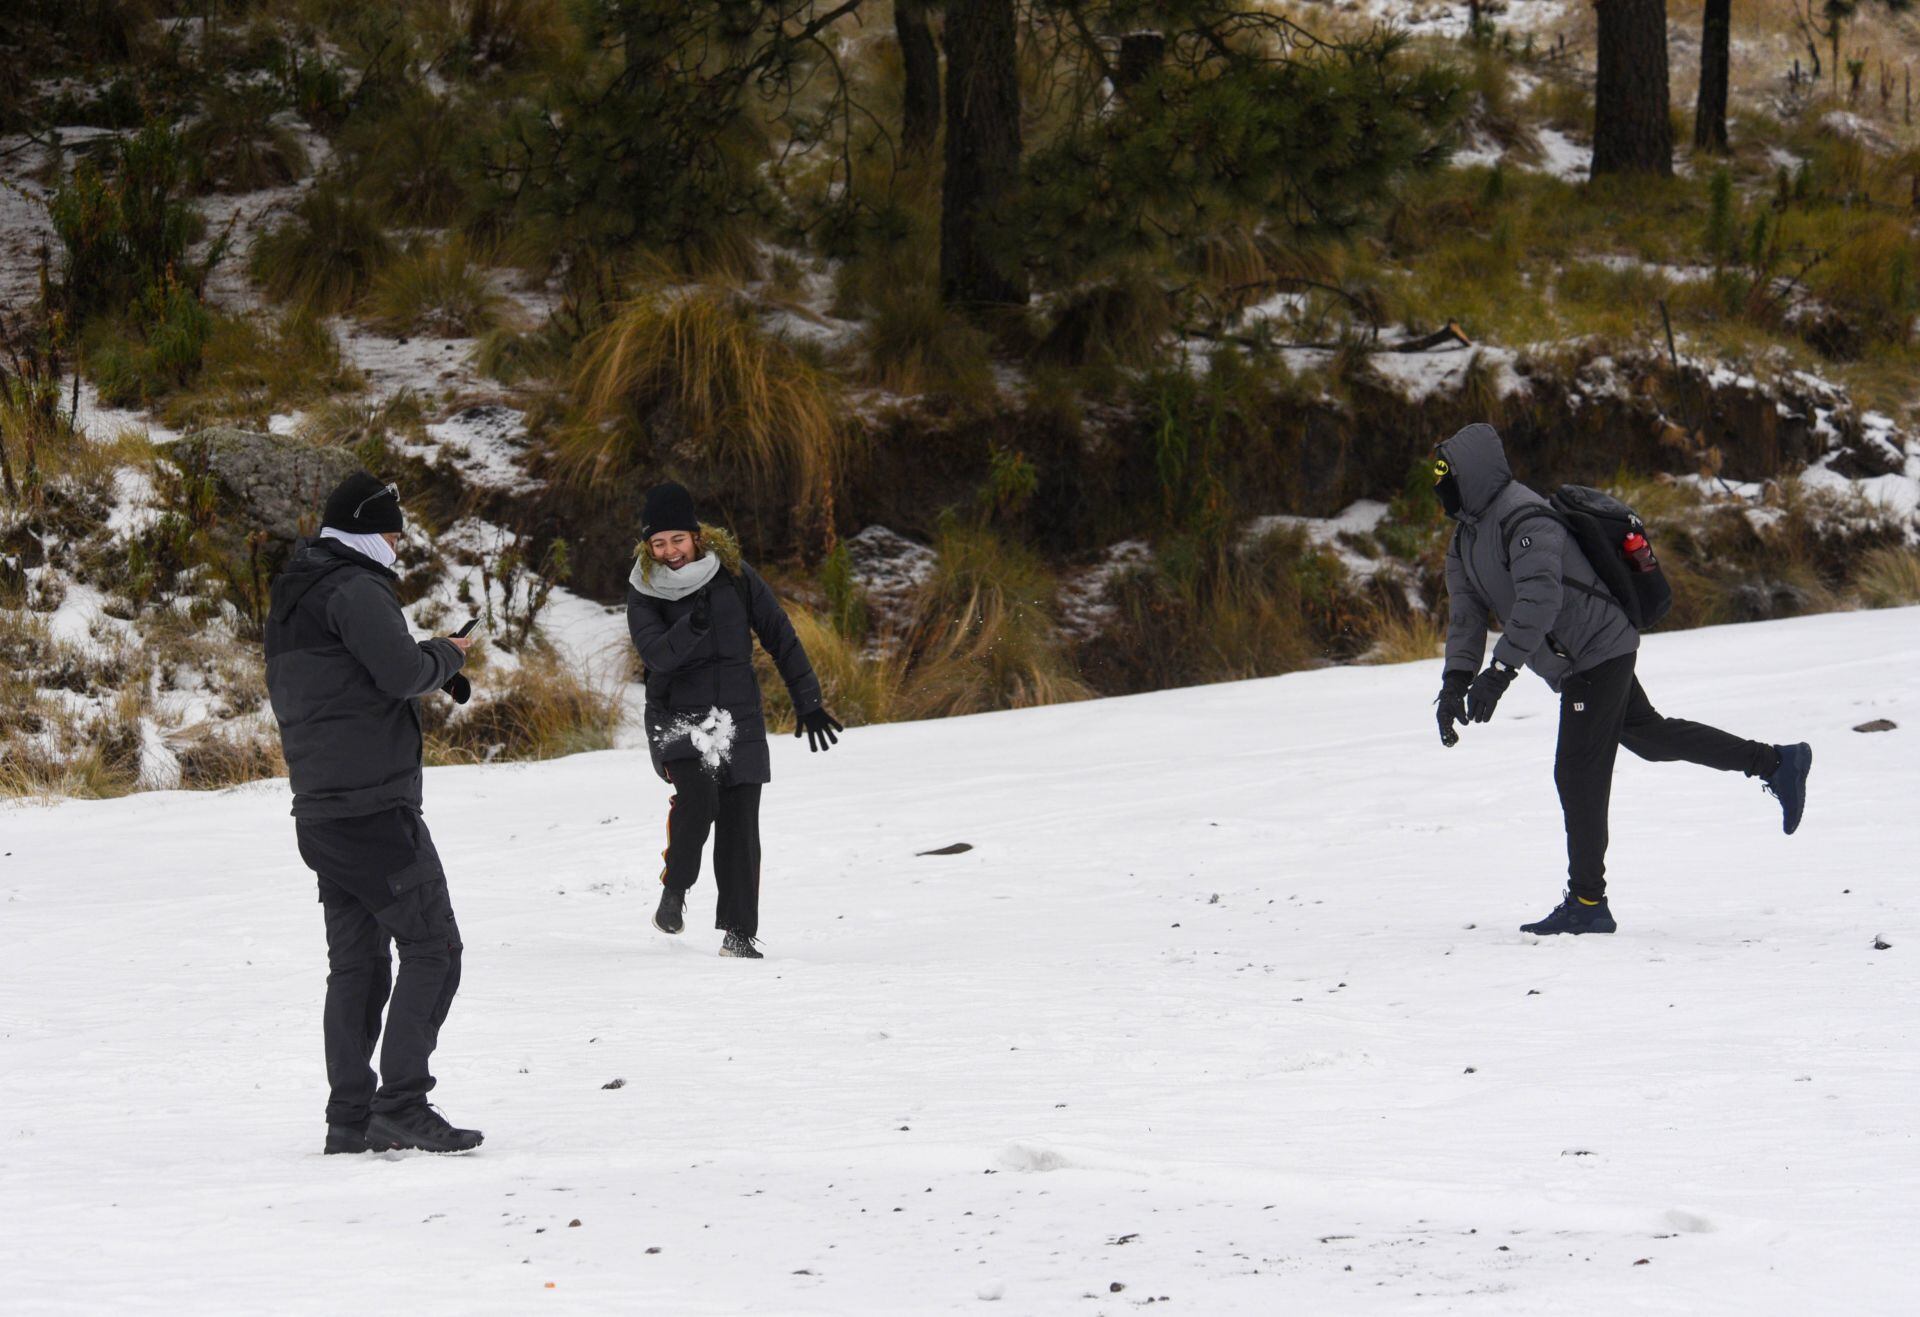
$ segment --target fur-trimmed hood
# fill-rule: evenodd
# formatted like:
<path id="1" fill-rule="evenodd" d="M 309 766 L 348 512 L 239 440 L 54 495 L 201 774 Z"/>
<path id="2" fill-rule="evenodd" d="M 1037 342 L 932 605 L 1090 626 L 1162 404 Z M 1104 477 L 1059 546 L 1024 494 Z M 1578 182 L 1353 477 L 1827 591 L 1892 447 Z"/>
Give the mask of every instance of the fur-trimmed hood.
<path id="1" fill-rule="evenodd" d="M 738 541 L 729 530 L 702 522 L 698 534 L 701 554 L 696 563 L 708 559 L 715 560 L 720 568 L 738 576 L 741 570 L 742 554 Z M 672 594 L 661 588 L 670 570 L 653 558 L 646 543 L 642 541 L 636 547 L 635 565 L 629 579 L 635 589 L 648 594 Z"/>

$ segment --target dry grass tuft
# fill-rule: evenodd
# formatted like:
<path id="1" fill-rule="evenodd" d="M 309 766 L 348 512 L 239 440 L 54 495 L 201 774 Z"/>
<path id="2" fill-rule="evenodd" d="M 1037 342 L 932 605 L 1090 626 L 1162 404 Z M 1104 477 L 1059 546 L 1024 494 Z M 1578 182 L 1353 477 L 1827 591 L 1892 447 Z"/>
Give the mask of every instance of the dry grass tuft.
<path id="1" fill-rule="evenodd" d="M 368 324 L 390 334 L 429 334 L 444 337 L 475 337 L 497 327 L 506 301 L 488 281 L 486 264 L 464 239 L 456 236 L 440 243 L 413 249 L 384 268 L 375 278 L 368 297 Z"/>
<path id="2" fill-rule="evenodd" d="M 1901 607 L 1920 604 L 1920 549 L 1890 546 L 1873 550 L 1864 555 L 1853 577 L 1853 588 L 1861 602 L 1871 608 Z"/>
<path id="3" fill-rule="evenodd" d="M 925 718 L 1045 705 L 1091 698 L 1094 691 L 1082 680 L 1055 634 L 1053 613 L 1054 583 L 1037 557 L 982 528 L 949 523 L 935 542 L 939 565 L 921 590 L 903 649 L 910 670 L 898 706 L 902 718 Z"/>
<path id="4" fill-rule="evenodd" d="M 584 340 L 576 357 L 576 382 L 594 426 L 576 433 L 567 445 L 574 472 L 590 481 L 627 471 L 648 455 L 639 449 L 640 435 L 650 435 L 655 446 L 697 455 L 724 477 L 746 484 L 758 500 L 792 503 L 799 521 L 815 528 L 831 527 L 836 495 L 849 460 L 850 442 L 834 379 L 787 344 L 763 331 L 746 299 L 724 289 L 705 287 L 688 290 L 656 289 L 627 304 L 606 327 Z"/>
<path id="5" fill-rule="evenodd" d="M 1372 627 L 1372 645 L 1358 661 L 1371 664 L 1396 664 L 1430 660 L 1444 654 L 1447 627 L 1445 617 L 1423 609 L 1418 611 L 1382 612 Z"/>
<path id="6" fill-rule="evenodd" d="M 618 696 L 588 685 L 556 657 L 537 656 L 529 658 L 508 675 L 498 693 L 488 692 L 485 681 L 476 682 L 475 699 L 465 707 L 434 699 L 423 707 L 427 726 L 426 761 L 434 765 L 546 759 L 570 754 L 611 748 L 620 717 Z"/>

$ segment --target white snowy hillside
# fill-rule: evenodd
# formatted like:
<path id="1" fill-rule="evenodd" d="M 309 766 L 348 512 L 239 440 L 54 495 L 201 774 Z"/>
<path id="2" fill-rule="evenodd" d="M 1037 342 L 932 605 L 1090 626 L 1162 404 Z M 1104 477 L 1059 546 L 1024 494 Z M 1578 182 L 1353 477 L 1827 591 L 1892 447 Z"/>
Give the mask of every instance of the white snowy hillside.
<path id="1" fill-rule="evenodd" d="M 1828 616 L 1651 638 L 1639 670 L 1661 710 L 1816 749 L 1805 827 L 1791 839 L 1755 782 L 1622 756 L 1614 802 L 1614 937 L 1534 940 L 1514 928 L 1556 902 L 1564 852 L 1550 773 L 1554 703 L 1530 677 L 1452 752 L 1438 745 L 1430 711 L 1439 665 L 1362 668 L 851 733 L 824 757 L 780 742 L 765 808 L 764 963 L 719 960 L 704 877 L 677 940 L 649 928 L 666 795 L 637 752 L 429 772 L 427 803 L 466 938 L 466 978 L 441 1046 L 437 1100 L 488 1138 L 475 1155 L 322 1157 L 321 916 L 293 846 L 285 784 L 0 809 L 0 1271 L 8 1313 L 1086 1313 L 1592 1313 L 1890 1314 L 1920 1311 L 1920 1275 L 1907 1258 L 1920 1221 L 1920 886 L 1920 609 Z"/>

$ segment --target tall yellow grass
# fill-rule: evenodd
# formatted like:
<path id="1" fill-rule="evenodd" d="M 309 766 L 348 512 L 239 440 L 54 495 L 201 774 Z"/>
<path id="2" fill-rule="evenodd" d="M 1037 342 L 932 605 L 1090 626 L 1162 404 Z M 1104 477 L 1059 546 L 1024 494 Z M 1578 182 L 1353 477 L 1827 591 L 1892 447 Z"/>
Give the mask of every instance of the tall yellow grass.
<path id="1" fill-rule="evenodd" d="M 759 500 L 790 500 L 803 524 L 830 528 L 836 495 L 849 461 L 850 439 L 833 378 L 782 341 L 763 331 L 746 299 L 723 288 L 653 289 L 622 307 L 605 327 L 584 340 L 576 357 L 575 380 L 592 426 L 576 433 L 568 444 L 574 472 L 589 479 L 630 468 L 635 459 L 635 424 L 669 426 L 726 477 L 744 481 Z"/>

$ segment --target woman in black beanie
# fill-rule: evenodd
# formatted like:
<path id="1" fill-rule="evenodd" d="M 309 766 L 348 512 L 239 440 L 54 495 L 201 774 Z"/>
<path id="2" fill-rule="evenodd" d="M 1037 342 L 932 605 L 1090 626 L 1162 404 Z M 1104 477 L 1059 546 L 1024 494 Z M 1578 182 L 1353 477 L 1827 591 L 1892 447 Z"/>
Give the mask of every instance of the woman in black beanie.
<path id="1" fill-rule="evenodd" d="M 795 736 L 807 733 L 812 751 L 830 748 L 843 728 L 823 709 L 820 686 L 792 625 L 764 580 L 741 560 L 738 544 L 727 531 L 700 523 L 688 490 L 670 482 L 650 490 L 644 501 L 641 536 L 628 593 L 629 632 L 645 668 L 645 721 L 655 770 L 674 787 L 655 926 L 672 935 L 683 930 L 686 891 L 696 882 L 708 833 L 714 834 L 714 865 L 718 896 L 715 927 L 724 931 L 721 956 L 761 959 L 756 946 L 761 852 L 758 823 L 760 788 L 771 779 L 764 714 L 752 660 L 755 636 L 769 653 L 789 691 L 797 718 Z"/>

